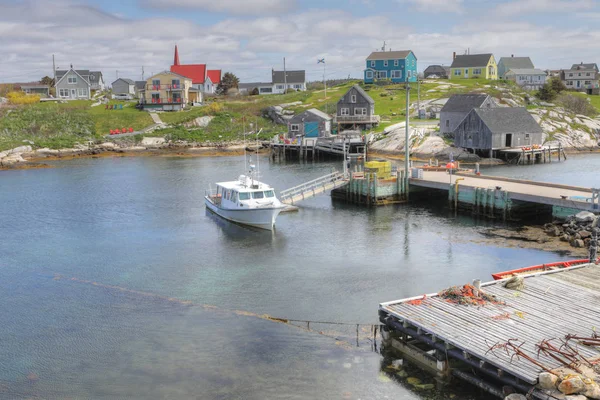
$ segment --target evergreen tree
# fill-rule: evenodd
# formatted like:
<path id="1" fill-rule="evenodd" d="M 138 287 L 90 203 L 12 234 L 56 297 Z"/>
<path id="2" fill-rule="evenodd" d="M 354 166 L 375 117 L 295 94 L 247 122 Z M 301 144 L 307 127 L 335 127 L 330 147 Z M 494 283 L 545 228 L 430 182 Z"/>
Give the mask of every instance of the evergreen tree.
<path id="1" fill-rule="evenodd" d="M 217 94 L 223 95 L 227 95 L 231 89 L 238 89 L 239 83 L 239 78 L 232 73 L 226 72 L 223 76 L 216 90 Z"/>

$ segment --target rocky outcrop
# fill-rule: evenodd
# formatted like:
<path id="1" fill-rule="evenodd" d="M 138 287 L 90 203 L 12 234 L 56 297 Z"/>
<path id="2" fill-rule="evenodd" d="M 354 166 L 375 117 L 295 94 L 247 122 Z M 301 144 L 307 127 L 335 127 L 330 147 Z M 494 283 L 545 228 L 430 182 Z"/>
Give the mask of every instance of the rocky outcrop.
<path id="1" fill-rule="evenodd" d="M 570 113 L 559 107 L 554 107 L 550 109 L 541 108 L 530 110 L 530 112 L 534 118 L 540 125 L 544 133 L 543 142 L 547 145 L 556 146 L 561 145 L 563 148 L 575 150 L 588 150 L 598 148 L 600 139 L 600 120 L 591 118 L 584 115 L 579 115 Z"/>
<path id="2" fill-rule="evenodd" d="M 6 151 L 0 152 L 0 167 L 8 167 L 13 165 L 19 163 L 25 162 L 23 155 L 24 153 L 28 153 L 32 152 L 32 147 L 29 145 L 25 146 L 20 146 Z"/>
<path id="3" fill-rule="evenodd" d="M 186 128 L 197 127 L 207 127 L 210 123 L 214 117 L 215 116 L 202 116 L 204 117 L 199 117 L 192 120 L 183 124 Z"/>
<path id="4" fill-rule="evenodd" d="M 561 241 L 569 243 L 572 247 L 579 248 L 588 248 L 590 245 L 594 231 L 600 234 L 599 228 L 595 227 L 597 217 L 592 213 L 586 211 L 582 211 L 574 216 L 569 217 L 565 222 L 556 221 L 552 223 L 548 223 L 544 225 L 544 230 L 548 236 L 556 237 L 560 238 Z"/>
<path id="5" fill-rule="evenodd" d="M 284 115 L 283 108 L 280 106 L 270 106 L 263 111 L 263 116 L 270 119 L 277 124 L 282 125 L 287 125 L 290 118 L 292 117 L 288 115 Z"/>

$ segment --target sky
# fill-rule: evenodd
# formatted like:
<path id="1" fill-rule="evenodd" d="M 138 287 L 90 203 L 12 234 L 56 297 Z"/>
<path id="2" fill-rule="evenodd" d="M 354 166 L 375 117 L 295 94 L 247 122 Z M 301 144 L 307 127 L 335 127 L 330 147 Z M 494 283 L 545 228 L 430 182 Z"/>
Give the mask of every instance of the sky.
<path id="1" fill-rule="evenodd" d="M 59 69 L 70 68 L 100 70 L 109 84 L 119 77 L 137 80 L 168 69 L 173 62 L 174 45 L 178 45 L 181 63 L 200 63 L 236 74 L 242 82 L 270 81 L 272 68 L 282 69 L 285 56 L 287 70 L 305 69 L 309 81 L 351 77 L 362 77 L 366 56 L 385 45 L 388 50 L 413 50 L 418 60 L 419 71 L 431 64 L 451 65 L 453 53 L 493 53 L 498 61 L 502 56 L 530 56 L 536 67 L 544 69 L 567 68 L 577 62 L 600 62 L 600 0 L 117 0 L 0 0 L 0 82 L 37 81 L 46 75 L 52 76 L 52 55 Z M 317 60 L 326 59 L 325 68 Z"/>

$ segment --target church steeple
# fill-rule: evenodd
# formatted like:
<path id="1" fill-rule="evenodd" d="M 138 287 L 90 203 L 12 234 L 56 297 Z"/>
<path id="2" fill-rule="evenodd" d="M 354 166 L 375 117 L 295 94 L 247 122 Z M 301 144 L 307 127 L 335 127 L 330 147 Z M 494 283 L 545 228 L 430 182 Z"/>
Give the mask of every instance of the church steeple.
<path id="1" fill-rule="evenodd" d="M 180 65 L 178 50 L 177 44 L 176 46 L 175 44 L 174 60 L 174 64 L 172 65 Z"/>

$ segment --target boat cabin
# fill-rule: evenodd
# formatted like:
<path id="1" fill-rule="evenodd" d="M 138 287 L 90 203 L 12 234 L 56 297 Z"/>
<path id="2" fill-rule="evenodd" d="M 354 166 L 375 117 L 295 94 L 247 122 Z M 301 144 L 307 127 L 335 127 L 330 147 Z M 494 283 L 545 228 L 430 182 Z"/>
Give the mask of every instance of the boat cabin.
<path id="1" fill-rule="evenodd" d="M 216 183 L 217 188 L 214 194 L 210 196 L 214 204 L 222 208 L 237 208 L 263 206 L 276 200 L 274 189 L 267 185 L 242 175 L 238 181 Z"/>

